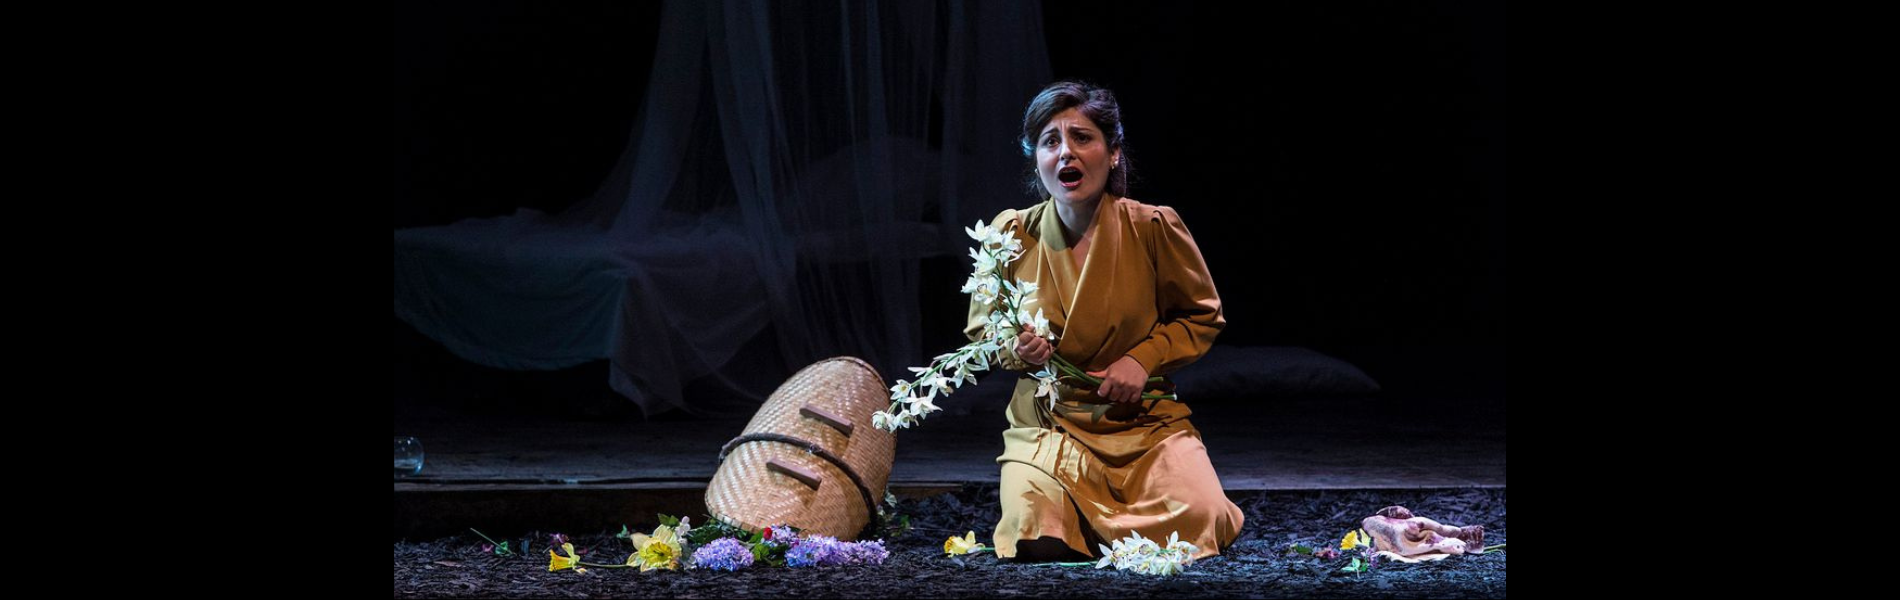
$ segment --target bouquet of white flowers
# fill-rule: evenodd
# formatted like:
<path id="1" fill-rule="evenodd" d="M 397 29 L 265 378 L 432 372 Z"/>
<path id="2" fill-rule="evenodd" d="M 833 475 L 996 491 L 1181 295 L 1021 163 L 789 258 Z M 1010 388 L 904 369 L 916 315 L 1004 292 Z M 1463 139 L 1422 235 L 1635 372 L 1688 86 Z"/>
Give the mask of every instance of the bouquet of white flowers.
<path id="1" fill-rule="evenodd" d="M 960 291 L 973 296 L 973 301 L 990 308 L 983 334 L 975 341 L 953 352 L 937 356 L 929 367 L 909 367 L 918 378 L 898 381 L 892 388 L 892 406 L 873 415 L 873 426 L 893 432 L 916 424 L 923 416 L 942 409 L 933 402 L 939 395 L 948 396 L 965 382 L 976 383 L 976 373 L 986 371 L 998 353 L 1013 343 L 1026 324 L 1039 336 L 1055 343 L 1056 339 L 1040 307 L 1032 315 L 1027 305 L 1035 301 L 1036 283 L 1019 280 L 1007 281 L 1000 276 L 1003 268 L 1020 258 L 1023 250 L 1022 242 L 1013 235 L 979 221 L 965 232 L 978 244 L 969 251 L 974 261 L 973 272 Z M 1040 370 L 1030 374 L 1038 381 L 1037 398 L 1049 398 L 1052 408 L 1057 396 L 1058 379 L 1080 386 L 1098 386 L 1102 381 L 1057 355 L 1053 356 Z M 1164 378 L 1154 376 L 1149 381 L 1162 387 L 1161 392 L 1142 395 L 1146 399 L 1175 399 Z"/>
<path id="2" fill-rule="evenodd" d="M 1143 537 L 1136 531 L 1131 537 L 1114 541 L 1112 547 L 1098 545 L 1103 556 L 1096 568 L 1100 569 L 1112 566 L 1119 570 L 1130 570 L 1143 574 L 1165 576 L 1178 574 L 1184 571 L 1186 566 L 1193 563 L 1193 555 L 1199 552 L 1199 548 L 1188 542 L 1179 540 L 1177 531 L 1171 534 L 1166 547 Z"/>

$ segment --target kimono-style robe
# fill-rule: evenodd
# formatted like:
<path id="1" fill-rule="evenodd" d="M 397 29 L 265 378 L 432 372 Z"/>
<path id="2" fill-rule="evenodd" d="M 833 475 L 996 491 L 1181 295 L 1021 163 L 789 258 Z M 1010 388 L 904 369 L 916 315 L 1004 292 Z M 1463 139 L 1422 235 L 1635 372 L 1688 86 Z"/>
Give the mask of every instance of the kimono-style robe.
<path id="1" fill-rule="evenodd" d="M 1017 542 L 1052 536 L 1082 553 L 1097 554 L 1094 544 L 1126 537 L 1135 531 L 1164 544 L 1172 532 L 1200 548 L 1197 558 L 1214 555 L 1237 538 L 1245 517 L 1225 496 L 1185 404 L 1168 400 L 1116 405 L 1088 390 L 1060 386 L 1053 411 L 1047 398 L 1035 398 L 1036 380 L 1021 377 L 1007 411 L 1010 428 L 1004 432 L 1005 452 L 1000 456 L 1002 517 L 995 530 L 993 544 L 999 557 L 1015 557 Z M 1137 360 L 1151 376 L 1168 374 L 1202 357 L 1225 324 L 1217 292 L 1193 238 L 1172 209 L 1105 194 L 1098 209 L 1085 263 L 1075 263 L 1052 199 L 1025 210 L 1005 210 L 990 224 L 1023 240 L 1023 255 L 1000 273 L 1006 279 L 1036 282 L 1036 301 L 1028 306 L 1029 313 L 1041 309 L 1059 337 L 1054 352 L 1087 371 L 1100 371 L 1125 355 Z M 980 337 L 989 309 L 973 302 L 966 335 Z M 1013 342 L 1006 344 L 1000 363 L 1013 370 L 1028 367 L 1013 355 Z"/>

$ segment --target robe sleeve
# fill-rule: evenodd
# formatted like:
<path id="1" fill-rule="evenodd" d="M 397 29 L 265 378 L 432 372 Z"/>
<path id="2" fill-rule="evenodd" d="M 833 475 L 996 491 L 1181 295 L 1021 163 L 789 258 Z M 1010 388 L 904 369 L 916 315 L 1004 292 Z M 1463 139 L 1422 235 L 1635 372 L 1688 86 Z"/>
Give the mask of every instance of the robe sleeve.
<path id="1" fill-rule="evenodd" d="M 987 318 L 991 308 L 976 302 L 972 297 L 965 329 L 966 337 L 972 341 L 977 341 L 981 336 L 988 322 Z M 1032 367 L 1015 355 L 1013 342 L 1005 345 L 993 358 L 991 365 L 1017 371 L 1027 371 Z M 1013 232 L 1020 229 L 1020 220 L 1017 210 L 1007 209 L 1000 213 L 989 224 L 1004 230 Z M 999 274 L 1004 280 L 1011 281 L 1015 280 L 1015 269 L 1020 261 L 1002 269 Z"/>
<path id="2" fill-rule="evenodd" d="M 1194 362 L 1206 353 L 1225 324 L 1219 297 L 1204 260 L 1192 236 L 1173 209 L 1164 206 L 1157 208 L 1151 224 L 1156 228 L 1153 238 L 1155 245 L 1156 297 L 1159 319 L 1147 338 L 1125 354 L 1141 364 L 1152 375 L 1165 375 Z"/>

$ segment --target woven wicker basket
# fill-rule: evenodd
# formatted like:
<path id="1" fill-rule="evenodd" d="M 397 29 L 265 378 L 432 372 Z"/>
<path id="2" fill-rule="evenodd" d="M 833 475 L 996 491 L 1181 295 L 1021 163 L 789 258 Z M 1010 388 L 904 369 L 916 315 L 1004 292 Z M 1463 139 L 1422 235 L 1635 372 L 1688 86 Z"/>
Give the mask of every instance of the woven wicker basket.
<path id="1" fill-rule="evenodd" d="M 800 370 L 774 392 L 742 432 L 721 450 L 722 462 L 705 496 L 710 515 L 731 525 L 754 531 L 774 525 L 792 525 L 806 532 L 854 540 L 874 523 L 877 503 L 882 499 L 893 462 L 895 435 L 871 426 L 871 414 L 889 406 L 889 392 L 873 367 L 856 358 L 842 357 L 823 360 Z"/>

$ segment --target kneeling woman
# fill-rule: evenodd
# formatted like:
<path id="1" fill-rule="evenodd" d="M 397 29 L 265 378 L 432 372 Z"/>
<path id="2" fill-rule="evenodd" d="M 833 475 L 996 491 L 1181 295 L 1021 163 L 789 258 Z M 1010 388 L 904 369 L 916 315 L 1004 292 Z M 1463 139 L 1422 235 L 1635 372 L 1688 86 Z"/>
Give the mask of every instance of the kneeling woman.
<path id="1" fill-rule="evenodd" d="M 997 555 L 1025 560 L 1060 560 L 1095 554 L 1095 544 L 1136 533 L 1164 541 L 1172 532 L 1201 549 L 1196 558 L 1214 555 L 1236 540 L 1244 514 L 1225 496 L 1186 405 L 1169 400 L 1145 401 L 1140 397 L 1148 377 L 1170 373 L 1202 357 L 1225 324 L 1219 298 L 1197 245 L 1173 209 L 1127 199 L 1120 110 L 1110 90 L 1066 81 L 1044 89 L 1027 109 L 1022 134 L 1023 149 L 1033 162 L 1032 189 L 1046 200 L 1025 210 L 1005 210 L 991 224 L 1023 240 L 1023 254 L 1001 275 L 1037 283 L 1035 307 L 1043 310 L 1059 340 L 1054 345 L 1025 331 L 1002 360 L 1006 368 L 1036 369 L 1056 354 L 1105 380 L 1098 389 L 1060 388 L 1052 409 L 1047 398 L 1037 398 L 1034 378 L 1020 379 L 1009 407 L 1004 454 L 1000 456 L 1002 516 L 993 536 Z M 974 303 L 967 333 L 974 339 L 982 332 L 987 309 Z"/>

